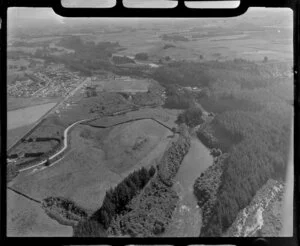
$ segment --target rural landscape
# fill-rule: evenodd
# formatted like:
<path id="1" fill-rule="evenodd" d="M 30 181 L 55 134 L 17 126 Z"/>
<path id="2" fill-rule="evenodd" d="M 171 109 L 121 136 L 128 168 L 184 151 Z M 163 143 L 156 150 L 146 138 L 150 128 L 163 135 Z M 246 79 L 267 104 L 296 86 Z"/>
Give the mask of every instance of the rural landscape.
<path id="1" fill-rule="evenodd" d="M 35 16 L 35 9 L 13 8 L 8 13 L 7 83 L 7 236 L 12 237 L 264 237 L 282 236 L 284 220 L 283 209 L 287 191 L 287 169 L 292 165 L 294 97 L 293 72 L 293 36 L 292 11 L 288 9 L 250 9 L 242 16 L 227 18 L 179 19 L 161 18 L 80 19 L 59 17 L 50 9 L 45 9 Z"/>

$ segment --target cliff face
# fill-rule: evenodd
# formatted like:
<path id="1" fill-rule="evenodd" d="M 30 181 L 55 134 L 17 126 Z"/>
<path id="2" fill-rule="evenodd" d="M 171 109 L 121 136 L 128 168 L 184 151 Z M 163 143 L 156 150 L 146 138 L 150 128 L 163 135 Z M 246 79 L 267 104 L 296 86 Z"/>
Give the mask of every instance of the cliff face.
<path id="1" fill-rule="evenodd" d="M 257 237 L 261 236 L 266 237 L 271 237 L 278 236 L 282 226 L 281 221 L 281 208 L 283 197 L 284 186 L 281 182 L 271 179 L 256 193 L 256 194 L 251 203 L 247 207 L 240 211 L 237 217 L 234 222 L 224 235 L 224 236 L 229 237 Z"/>
<path id="2" fill-rule="evenodd" d="M 224 161 L 229 155 L 225 153 L 216 158 L 215 159 L 214 164 L 209 167 L 205 172 L 201 174 L 201 176 L 196 179 L 194 186 L 194 193 L 198 200 L 198 203 L 202 210 L 202 226 L 206 225 L 211 214 L 211 210 L 216 202 L 216 198 L 217 192 L 221 183 L 221 178 L 224 162 Z"/>

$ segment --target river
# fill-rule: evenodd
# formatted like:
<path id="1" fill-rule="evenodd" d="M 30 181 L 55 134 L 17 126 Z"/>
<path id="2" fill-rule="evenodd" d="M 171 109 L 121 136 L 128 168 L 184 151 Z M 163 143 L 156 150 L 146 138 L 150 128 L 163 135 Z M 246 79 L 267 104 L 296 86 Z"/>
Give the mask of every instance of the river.
<path id="1" fill-rule="evenodd" d="M 169 226 L 166 232 L 163 236 L 166 237 L 198 237 L 200 233 L 201 227 L 201 220 L 200 209 L 197 204 L 197 200 L 193 193 L 193 186 L 196 179 L 203 172 L 211 165 L 213 164 L 213 159 L 208 149 L 196 138 L 192 138 L 190 150 L 184 158 L 180 168 L 175 178 L 174 188 L 179 195 L 180 199 L 174 212 L 173 217 L 173 221 Z"/>

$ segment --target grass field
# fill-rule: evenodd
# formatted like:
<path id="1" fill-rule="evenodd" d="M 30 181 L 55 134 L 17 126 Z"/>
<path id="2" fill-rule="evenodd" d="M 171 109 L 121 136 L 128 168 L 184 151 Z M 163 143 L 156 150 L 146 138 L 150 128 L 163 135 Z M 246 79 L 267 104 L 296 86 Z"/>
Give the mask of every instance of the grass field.
<path id="1" fill-rule="evenodd" d="M 121 77 L 122 78 L 105 80 L 94 81 L 93 84 L 98 85 L 98 89 L 101 90 L 109 92 L 147 92 L 150 82 L 144 79 L 123 78 Z"/>
<path id="2" fill-rule="evenodd" d="M 15 110 L 11 111 L 8 112 L 7 117 L 8 122 L 7 123 L 7 129 L 9 130 L 21 127 L 32 124 L 34 123 L 48 111 L 56 105 L 56 103 L 48 103 L 46 104 L 38 105 L 20 109 Z"/>
<path id="3" fill-rule="evenodd" d="M 29 124 L 29 125 L 24 126 L 8 130 L 7 131 L 7 146 L 8 148 L 14 143 L 19 140 L 19 138 L 28 132 L 33 126 L 33 124 Z"/>
<path id="4" fill-rule="evenodd" d="M 29 107 L 44 104 L 57 102 L 61 99 L 46 98 L 42 98 L 32 97 L 28 98 L 16 97 L 12 97 L 8 96 L 7 101 L 7 111 L 12 111 L 17 109 Z"/>
<path id="5" fill-rule="evenodd" d="M 127 48 L 117 53 L 120 55 L 133 56 L 137 53 L 142 52 L 149 53 L 149 61 L 156 61 L 169 55 L 174 60 L 221 60 L 240 58 L 258 61 L 263 61 L 264 56 L 268 56 L 269 60 L 292 60 L 292 52 L 293 43 L 291 30 L 283 26 L 269 26 L 254 28 L 245 24 L 244 27 L 237 27 L 237 29 L 229 29 L 230 25 L 236 25 L 239 23 L 229 23 L 225 25 L 227 32 L 224 29 L 208 35 L 203 36 L 202 32 L 210 31 L 208 27 L 209 24 L 205 24 L 203 31 L 195 30 L 191 30 L 187 32 L 181 31 L 175 28 L 170 22 L 168 28 L 162 27 L 159 31 L 145 30 L 140 30 L 134 34 L 129 31 L 125 31 L 120 33 L 114 33 L 98 36 L 96 35 L 92 38 L 97 41 L 101 41 L 120 40 L 120 45 Z M 180 35 L 195 36 L 199 35 L 199 38 L 190 38 L 190 41 L 178 41 L 174 42 L 168 41 L 163 41 L 159 36 L 167 32 L 171 32 L 173 28 Z M 171 44 L 175 46 L 170 48 L 165 49 L 165 44 Z M 189 28 L 196 26 L 194 21 Z M 202 59 L 199 58 L 202 54 Z"/>
<path id="6" fill-rule="evenodd" d="M 133 170 L 142 166 L 152 165 L 163 153 L 167 147 L 170 140 L 170 131 L 153 121 L 145 120 L 126 124 L 110 129 L 100 129 L 82 125 L 75 127 L 71 133 L 71 150 L 66 155 L 64 159 L 53 166 L 40 170 L 31 170 L 22 173 L 11 182 L 12 186 L 18 190 L 39 199 L 43 199 L 49 196 L 62 196 L 74 201 L 84 208 L 90 210 L 94 210 L 100 207 L 106 191 L 117 184 Z"/>
<path id="7" fill-rule="evenodd" d="M 72 236 L 72 227 L 60 225 L 60 224 L 46 215 L 44 211 L 39 204 L 29 200 L 17 194 L 10 190 L 8 190 L 7 193 L 7 237 L 47 237 Z"/>
<path id="8" fill-rule="evenodd" d="M 107 162 L 107 167 L 114 172 L 121 174 L 129 169 L 134 166 L 156 147 L 160 142 L 164 140 L 168 142 L 167 136 L 172 135 L 170 131 L 165 128 L 157 123 L 151 120 L 143 120 L 129 123 L 115 127 L 111 130 L 103 142 L 103 148 Z"/>

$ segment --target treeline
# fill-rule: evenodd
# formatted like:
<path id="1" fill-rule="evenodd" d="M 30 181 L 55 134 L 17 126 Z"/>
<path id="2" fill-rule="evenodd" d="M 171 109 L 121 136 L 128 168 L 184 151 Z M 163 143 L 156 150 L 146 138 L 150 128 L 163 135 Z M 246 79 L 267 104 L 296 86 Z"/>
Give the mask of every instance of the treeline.
<path id="1" fill-rule="evenodd" d="M 244 61 L 246 62 L 234 61 L 225 61 L 219 62 L 215 61 L 199 62 L 175 61 L 159 67 L 152 72 L 152 77 L 163 85 L 170 84 L 177 84 L 181 86 L 189 86 L 208 87 L 215 91 L 219 88 L 214 88 L 218 85 L 221 89 L 225 89 L 229 87 L 234 90 L 245 89 L 253 90 L 259 88 L 265 88 L 271 86 L 276 78 L 286 78 L 291 70 L 289 65 L 275 64 L 277 65 L 261 64 L 257 64 L 254 62 Z"/>
<path id="2" fill-rule="evenodd" d="M 152 77 L 156 80 L 163 85 L 170 84 L 177 84 L 183 86 L 208 86 L 214 80 L 209 73 L 207 67 L 201 63 L 185 62 L 175 61 L 159 67 L 153 72 Z"/>
<path id="3" fill-rule="evenodd" d="M 242 129 L 234 129 L 227 126 L 220 122 L 221 115 L 217 115 L 211 122 L 207 124 L 205 123 L 200 127 L 196 133 L 200 141 L 207 147 L 211 149 L 219 149 L 223 152 L 229 152 L 232 147 L 233 146 L 237 144 L 243 140 L 244 136 L 243 132 L 239 131 Z"/>
<path id="4" fill-rule="evenodd" d="M 91 42 L 84 42 L 80 37 L 76 36 L 72 36 L 61 39 L 57 46 L 61 46 L 66 48 L 69 49 L 75 50 L 75 54 L 76 53 L 83 59 L 101 59 L 111 57 L 114 52 L 117 48 L 121 47 L 120 46 L 118 42 L 113 43 L 109 42 L 100 42 L 96 44 L 97 43 Z"/>
<path id="5" fill-rule="evenodd" d="M 179 139 L 175 142 L 172 142 L 172 144 L 170 148 L 165 152 L 158 166 L 158 176 L 163 183 L 168 186 L 172 186 L 173 184 L 173 179 L 178 171 L 180 167 L 180 165 L 184 157 L 187 153 L 190 147 L 190 136 L 188 132 L 187 125 L 183 124 L 179 126 L 179 130 L 178 131 L 180 135 Z"/>
<path id="6" fill-rule="evenodd" d="M 192 96 L 186 91 L 180 90 L 180 88 L 178 86 L 174 85 L 164 85 L 164 86 L 166 90 L 166 97 L 167 97 L 164 103 L 163 107 L 173 109 L 186 109 L 190 108 L 193 104 L 192 100 Z"/>
<path id="7" fill-rule="evenodd" d="M 144 167 L 130 174 L 121 182 L 114 188 L 107 191 L 101 207 L 101 208 L 94 213 L 88 220 L 83 221 L 79 223 L 74 231 L 74 236 L 78 236 L 78 232 L 83 233 L 81 232 L 87 231 L 91 224 L 98 223 L 100 227 L 105 230 L 109 227 L 111 222 L 113 218 L 122 213 L 126 212 L 126 206 L 132 199 L 135 196 L 140 192 L 154 175 L 156 171 L 155 167 L 152 166 L 149 170 Z"/>
<path id="8" fill-rule="evenodd" d="M 76 53 L 66 54 L 63 56 L 52 56 L 48 53 L 42 53 L 36 52 L 35 57 L 44 59 L 48 62 L 63 63 L 68 66 L 71 70 L 79 71 L 86 76 L 91 76 L 93 71 L 103 69 L 111 71 L 113 69 L 113 65 L 110 63 L 109 58 L 111 58 L 113 53 L 117 52 L 120 47 L 118 42 L 113 43 L 111 42 L 101 42 L 97 43 L 91 42 L 84 42 L 80 37 L 76 36 L 70 36 L 60 40 L 60 41 L 57 45 L 65 48 L 74 50 Z"/>
<path id="9" fill-rule="evenodd" d="M 56 141 L 60 143 L 61 141 L 61 139 L 60 138 L 50 137 L 34 137 L 36 138 L 29 137 L 31 138 L 22 139 L 21 142 L 43 142 L 52 141 L 50 140 Z"/>
<path id="10" fill-rule="evenodd" d="M 169 41 L 189 41 L 189 39 L 184 36 L 177 34 L 165 34 L 161 35 L 162 40 Z"/>
<path id="11" fill-rule="evenodd" d="M 113 55 L 112 60 L 115 64 L 123 64 L 130 63 L 134 63 L 136 62 L 132 59 L 126 56 L 114 56 Z"/>
<path id="12" fill-rule="evenodd" d="M 24 156 L 25 158 L 38 157 L 39 157 L 45 154 L 45 152 L 35 152 L 31 153 L 25 153 Z"/>
<path id="13" fill-rule="evenodd" d="M 168 225 L 172 220 L 172 215 L 179 198 L 172 186 L 174 181 L 173 180 L 180 167 L 182 161 L 186 153 L 188 152 L 190 143 L 190 138 L 187 127 L 182 124 L 179 128 L 179 137 L 168 149 L 157 166 L 158 169 L 157 174 L 149 183 L 140 194 L 134 197 L 127 206 L 127 210 L 116 217 L 112 222 L 108 232 L 113 235 L 123 236 L 124 235 L 144 237 L 156 236 L 164 233 Z"/>
<path id="14" fill-rule="evenodd" d="M 50 163 L 50 161 L 48 158 L 58 151 L 63 145 L 64 144 L 60 143 L 56 145 L 49 151 L 42 154 L 44 155 L 40 155 L 35 158 L 36 159 L 31 160 L 27 160 L 17 164 L 18 169 L 27 167 L 29 165 L 33 165 L 45 160 L 47 160 L 46 165 L 49 165 Z M 57 156 L 53 159 L 52 158 L 51 162 L 53 162 L 61 157 L 64 153 L 63 151 L 61 154 Z M 29 152 L 28 154 L 30 154 Z"/>
<path id="15" fill-rule="evenodd" d="M 148 60 L 149 57 L 147 53 L 143 52 L 139 53 L 138 52 L 135 56 L 135 59 L 144 61 Z"/>
<path id="16" fill-rule="evenodd" d="M 194 127 L 204 122 L 202 118 L 202 110 L 199 108 L 194 107 L 186 110 L 182 113 L 179 114 L 177 118 L 176 123 L 179 124 L 185 123 L 186 125 L 190 127 Z"/>
<path id="17" fill-rule="evenodd" d="M 42 207 L 50 217 L 54 218 L 62 224 L 69 225 L 75 225 L 80 221 L 84 219 L 88 216 L 87 212 L 76 204 L 74 202 L 62 197 L 48 197 L 42 201 Z"/>
<path id="18" fill-rule="evenodd" d="M 205 110 L 216 113 L 214 120 L 202 129 L 198 136 L 204 144 L 211 148 L 219 148 L 223 153 L 227 152 L 229 156 L 223 171 L 221 179 L 221 184 L 216 197 L 217 201 L 213 207 L 212 212 L 207 224 L 202 228 L 201 236 L 220 236 L 233 221 L 240 210 L 249 204 L 255 193 L 269 178 L 280 179 L 285 179 L 287 156 L 289 149 L 290 126 L 293 108 L 287 102 L 286 98 L 291 98 L 291 91 L 292 82 L 283 84 L 282 80 L 286 81 L 289 68 L 285 65 L 255 64 L 257 63 L 241 60 L 230 61 L 220 62 L 211 61 L 202 64 L 182 63 L 172 63 L 156 71 L 156 76 L 165 87 L 167 83 L 176 83 L 182 86 L 193 86 L 206 87 L 206 89 L 195 95 L 194 99 L 200 103 Z M 289 91 L 288 96 L 282 93 L 283 88 Z M 201 76 L 205 74 L 202 81 L 196 78 Z M 186 76 L 186 70 L 192 74 Z M 181 94 L 174 90 L 174 94 Z"/>

